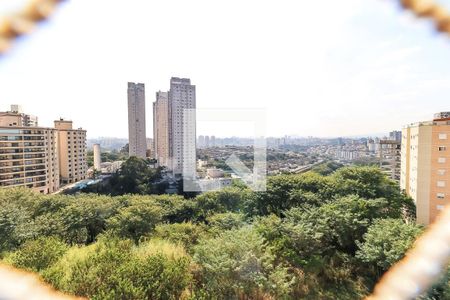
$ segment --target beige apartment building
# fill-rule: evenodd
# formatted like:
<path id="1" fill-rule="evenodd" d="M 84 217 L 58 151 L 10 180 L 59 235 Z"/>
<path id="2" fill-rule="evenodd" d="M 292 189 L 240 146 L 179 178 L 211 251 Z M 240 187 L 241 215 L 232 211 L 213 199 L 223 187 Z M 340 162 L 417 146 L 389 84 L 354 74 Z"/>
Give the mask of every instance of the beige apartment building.
<path id="1" fill-rule="evenodd" d="M 38 125 L 38 118 L 35 116 L 23 113 L 21 107 L 18 105 L 11 105 L 9 111 L 4 112 L 0 112 L 0 127 L 7 126 L 16 126 L 37 127 Z"/>
<path id="2" fill-rule="evenodd" d="M 8 113 L 0 113 L 0 188 L 6 187 L 25 186 L 42 193 L 51 193 L 57 191 L 60 187 L 60 183 L 71 183 L 86 178 L 87 167 L 86 162 L 86 130 L 72 130 L 72 122 L 63 120 L 55 121 L 55 128 L 24 126 L 16 121 L 22 118 L 19 113 L 6 112 Z"/>
<path id="3" fill-rule="evenodd" d="M 59 156 L 60 178 L 62 184 L 74 183 L 81 180 L 86 179 L 87 170 L 86 149 L 86 130 L 80 129 L 72 129 L 72 121 L 71 121 L 61 119 L 53 122 L 57 131 L 58 137 L 58 150 Z"/>
<path id="4" fill-rule="evenodd" d="M 51 149 L 56 149 L 57 135 L 55 129 L 10 126 L 12 127 L 0 127 L 0 187 L 19 186 L 26 186 L 42 193 L 50 193 L 56 191 L 59 187 L 59 169 L 57 152 Z"/>
<path id="5" fill-rule="evenodd" d="M 172 77 L 170 81 L 170 90 L 167 92 L 158 92 L 156 95 L 156 100 L 153 104 L 154 130 L 154 156 L 158 161 L 159 165 L 168 167 L 176 176 L 182 175 L 188 177 L 195 177 L 196 163 L 196 117 L 195 113 L 196 105 L 196 86 L 191 84 L 190 79 L 184 78 Z"/>
<path id="6" fill-rule="evenodd" d="M 163 166 L 171 168 L 170 164 L 169 149 L 169 96 L 168 92 L 162 92 L 160 91 L 156 93 L 156 100 L 153 104 L 153 132 L 154 140 L 153 144 L 154 150 L 154 156 L 157 160 L 159 166 Z"/>
<path id="7" fill-rule="evenodd" d="M 416 204 L 416 213 L 418 223 L 425 224 L 430 224 L 444 207 L 446 205 L 450 203 L 450 112 L 435 114 L 434 119 L 430 121 L 415 123 L 404 127 L 402 131 L 401 168 L 400 186 L 407 194 L 413 198 Z"/>
<path id="8" fill-rule="evenodd" d="M 129 142 L 129 156 L 136 156 L 145 159 L 146 157 L 147 144 L 146 141 L 146 125 L 145 102 L 145 85 L 142 83 L 136 83 L 128 82 L 128 87 L 127 91 L 128 99 L 128 120 Z"/>

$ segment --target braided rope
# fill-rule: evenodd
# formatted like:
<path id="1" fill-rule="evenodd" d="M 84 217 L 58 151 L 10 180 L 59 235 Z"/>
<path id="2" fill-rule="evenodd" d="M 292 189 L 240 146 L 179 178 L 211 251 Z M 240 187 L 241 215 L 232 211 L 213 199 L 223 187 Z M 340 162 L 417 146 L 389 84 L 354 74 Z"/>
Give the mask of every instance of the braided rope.
<path id="1" fill-rule="evenodd" d="M 414 299 L 424 293 L 439 277 L 442 272 L 446 270 L 449 262 L 450 254 L 450 207 L 448 204 L 446 209 L 441 213 L 433 224 L 428 227 L 426 232 L 416 241 L 413 248 L 407 252 L 405 258 L 400 261 L 391 268 L 382 278 L 376 286 L 373 295 L 367 298 L 371 300 L 379 300 L 390 299 L 394 300 L 401 299 Z"/>
<path id="2" fill-rule="evenodd" d="M 423 18 L 427 18 L 431 19 L 434 23 L 437 31 L 448 34 L 450 34 L 450 14 L 441 6 L 437 4 L 432 0 L 400 0 L 401 5 L 406 9 L 411 11 L 418 17 Z"/>
<path id="3" fill-rule="evenodd" d="M 57 292 L 52 288 L 41 281 L 37 275 L 18 270 L 8 266 L 0 264 L 0 299 L 21 300 L 40 300 L 44 299 L 49 300 L 69 300 L 84 299 L 70 296 Z"/>
<path id="4" fill-rule="evenodd" d="M 4 16 L 2 20 L 0 20 L 0 55 L 6 53 L 15 39 L 32 31 L 36 24 L 44 20 L 48 19 L 54 10 L 57 4 L 58 4 L 64 0 L 31 0 L 27 6 L 22 10 L 9 16 Z"/>

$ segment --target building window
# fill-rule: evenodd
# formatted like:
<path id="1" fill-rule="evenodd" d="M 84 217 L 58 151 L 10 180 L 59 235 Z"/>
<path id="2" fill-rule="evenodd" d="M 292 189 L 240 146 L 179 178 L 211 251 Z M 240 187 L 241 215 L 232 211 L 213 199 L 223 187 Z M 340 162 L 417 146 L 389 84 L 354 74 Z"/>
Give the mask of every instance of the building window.
<path id="1" fill-rule="evenodd" d="M 438 159 L 438 163 L 445 163 L 446 162 L 446 158 L 444 157 L 439 157 Z"/>
<path id="2" fill-rule="evenodd" d="M 437 187 L 445 187 L 445 181 L 437 181 Z"/>
<path id="3" fill-rule="evenodd" d="M 442 176 L 445 175 L 446 171 L 445 169 L 438 169 L 437 173 L 439 173 L 437 174 Z"/>
<path id="4" fill-rule="evenodd" d="M 445 194 L 443 193 L 437 193 L 437 198 L 440 199 L 444 199 L 445 198 Z"/>
<path id="5" fill-rule="evenodd" d="M 438 149 L 440 151 L 446 151 L 446 147 L 444 146 L 439 146 Z"/>
<path id="6" fill-rule="evenodd" d="M 439 139 L 442 140 L 446 140 L 447 138 L 447 134 L 445 133 L 439 133 Z"/>

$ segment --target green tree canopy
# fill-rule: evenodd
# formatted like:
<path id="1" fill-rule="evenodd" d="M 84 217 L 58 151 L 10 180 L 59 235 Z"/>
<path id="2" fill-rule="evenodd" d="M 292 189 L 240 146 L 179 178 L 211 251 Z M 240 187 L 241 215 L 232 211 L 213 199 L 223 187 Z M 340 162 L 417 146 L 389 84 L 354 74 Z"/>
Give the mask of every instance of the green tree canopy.
<path id="1" fill-rule="evenodd" d="M 378 219 L 368 229 L 364 236 L 363 241 L 358 242 L 359 249 L 356 254 L 356 257 L 362 261 L 378 267 L 383 271 L 387 270 L 391 266 L 396 262 L 402 258 L 418 236 L 423 231 L 422 227 L 413 223 L 406 223 L 400 219 Z"/>

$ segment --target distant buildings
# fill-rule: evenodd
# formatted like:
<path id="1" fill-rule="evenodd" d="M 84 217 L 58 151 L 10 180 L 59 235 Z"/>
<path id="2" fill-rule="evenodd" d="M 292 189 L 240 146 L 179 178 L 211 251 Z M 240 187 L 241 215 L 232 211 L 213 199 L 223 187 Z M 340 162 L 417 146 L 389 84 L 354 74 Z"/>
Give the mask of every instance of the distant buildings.
<path id="1" fill-rule="evenodd" d="M 197 143 L 197 147 L 200 148 L 205 148 L 205 136 L 201 135 L 198 138 Z"/>
<path id="2" fill-rule="evenodd" d="M 389 133 L 389 140 L 393 140 L 396 141 L 401 142 L 402 138 L 402 131 L 393 131 Z"/>
<path id="3" fill-rule="evenodd" d="M 146 127 L 145 104 L 145 87 L 143 83 L 134 83 L 128 82 L 128 120 L 129 142 L 129 156 L 136 156 L 142 158 L 146 158 L 146 152 L 147 148 L 146 141 Z"/>
<path id="4" fill-rule="evenodd" d="M 121 138 L 107 137 L 99 137 L 97 138 L 88 139 L 87 141 L 87 145 L 88 149 L 93 147 L 94 144 L 99 144 L 102 150 L 105 151 L 105 150 L 112 151 L 114 150 L 117 151 L 121 150 L 128 142 L 128 139 Z"/>
<path id="5" fill-rule="evenodd" d="M 383 173 L 387 175 L 391 179 L 398 183 L 400 181 L 401 165 L 401 139 L 400 141 L 393 139 L 384 139 L 379 141 L 380 147 L 378 153 L 379 161 L 379 165 Z"/>
<path id="6" fill-rule="evenodd" d="M 200 149 L 214 147 L 218 146 L 216 142 L 216 137 L 214 136 L 206 136 L 200 135 L 197 140 L 197 147 Z"/>
<path id="7" fill-rule="evenodd" d="M 113 162 L 103 162 L 102 161 L 100 170 L 102 174 L 113 174 L 117 172 L 120 168 L 123 163 L 123 161 L 115 161 Z"/>
<path id="8" fill-rule="evenodd" d="M 210 178 L 219 178 L 224 177 L 224 173 L 223 170 L 216 168 L 208 168 L 207 171 L 207 176 Z"/>
<path id="9" fill-rule="evenodd" d="M 432 222 L 445 205 L 450 203 L 450 112 L 445 112 L 436 114 L 433 121 L 421 122 L 405 126 L 402 131 L 401 166 L 401 175 L 400 186 L 407 194 L 413 198 L 416 203 L 417 215 L 417 222 L 424 224 L 428 224 Z"/>
<path id="10" fill-rule="evenodd" d="M 174 175 L 180 175 L 195 176 L 196 154 L 196 119 L 195 115 L 196 103 L 196 92 L 195 85 L 191 85 L 190 79 L 172 77 L 170 83 L 170 88 L 169 92 L 158 92 L 156 95 L 156 100 L 153 105 L 154 131 L 154 147 L 155 157 L 160 165 L 168 167 L 172 171 Z"/>
<path id="11" fill-rule="evenodd" d="M 72 122 L 63 120 L 55 121 L 55 128 L 51 128 L 32 126 L 25 126 L 37 124 L 37 118 L 33 118 L 36 122 L 22 122 L 25 115 L 17 109 L 6 112 L 0 112 L 0 187 L 6 187 L 25 186 L 42 193 L 51 193 L 57 191 L 62 183 L 72 183 L 86 178 L 87 169 L 86 154 L 86 131 L 81 129 L 72 129 Z"/>
<path id="12" fill-rule="evenodd" d="M 35 116 L 23 113 L 22 110 L 21 106 L 17 105 L 11 105 L 10 107 L 10 111 L 4 112 L 0 112 L 0 116 L 1 120 L 0 122 L 0 126 L 18 126 L 33 127 L 37 127 L 38 125 L 38 118 Z"/>

